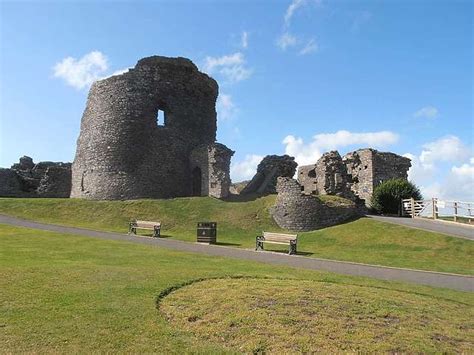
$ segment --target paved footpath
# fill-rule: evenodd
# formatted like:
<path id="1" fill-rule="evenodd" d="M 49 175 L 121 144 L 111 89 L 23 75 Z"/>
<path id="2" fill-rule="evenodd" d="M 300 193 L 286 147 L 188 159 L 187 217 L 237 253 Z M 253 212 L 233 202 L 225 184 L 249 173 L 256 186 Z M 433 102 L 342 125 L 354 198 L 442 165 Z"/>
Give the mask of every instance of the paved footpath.
<path id="1" fill-rule="evenodd" d="M 71 234 L 111 240 L 124 241 L 167 248 L 180 251 L 198 253 L 206 255 L 248 260 L 279 265 L 315 270 L 332 272 L 349 275 L 369 277 L 377 279 L 409 282 L 437 287 L 441 287 L 470 292 L 474 292 L 474 277 L 454 274 L 433 272 L 371 265 L 298 256 L 290 256 L 285 254 L 269 252 L 257 252 L 252 250 L 210 245 L 204 245 L 165 238 L 138 237 L 109 232 L 102 232 L 79 228 L 40 223 L 20 219 L 0 214 L 0 224 L 5 224 L 67 234 Z"/>
<path id="2" fill-rule="evenodd" d="M 369 215 L 368 217 L 384 222 L 391 223 L 424 230 L 435 232 L 452 236 L 467 239 L 474 240 L 474 226 L 451 222 L 445 222 L 436 220 L 432 220 L 417 218 L 395 217 L 378 216 L 374 215 Z"/>

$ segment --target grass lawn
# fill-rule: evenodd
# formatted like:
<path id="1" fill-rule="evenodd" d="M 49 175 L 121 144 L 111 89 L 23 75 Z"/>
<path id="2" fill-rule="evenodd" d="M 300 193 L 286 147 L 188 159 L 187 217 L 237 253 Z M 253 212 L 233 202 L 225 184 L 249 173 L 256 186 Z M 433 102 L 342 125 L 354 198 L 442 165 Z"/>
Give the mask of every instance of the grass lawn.
<path id="1" fill-rule="evenodd" d="M 263 230 L 272 231 L 282 230 L 273 222 L 269 214 L 269 209 L 274 203 L 275 196 L 268 196 L 245 202 L 233 202 L 204 197 L 196 198 L 181 198 L 165 200 L 103 201 L 91 201 L 76 199 L 26 199 L 4 198 L 0 199 L 0 213 L 38 221 L 126 233 L 129 219 L 160 220 L 163 224 L 162 235 L 186 241 L 195 241 L 196 221 L 216 221 L 218 225 L 218 242 L 224 245 L 248 248 L 253 248 L 255 241 L 255 236 Z M 474 275 L 474 243 L 471 241 L 363 218 L 352 222 L 311 232 L 300 233 L 298 250 L 304 255 L 315 257 L 399 267 Z M 272 250 L 285 250 L 276 246 Z"/>
<path id="2" fill-rule="evenodd" d="M 474 295 L 469 293 L 338 275 L 179 252 L 124 242 L 102 240 L 0 225 L 0 349 L 4 352 L 82 352 L 160 352 L 171 353 L 275 350 L 275 352 L 326 349 L 354 350 L 363 349 L 416 352 L 449 351 L 468 351 L 474 346 L 473 323 Z M 159 294 L 165 295 L 170 288 L 195 279 L 219 278 L 201 282 L 177 289 L 161 299 L 160 309 L 155 305 Z M 274 324 L 276 333 L 272 338 L 266 333 Z M 218 326 L 207 322 L 214 317 L 220 317 Z M 227 279 L 231 276 L 249 277 L 240 279 Z M 176 312 L 177 307 L 184 307 L 181 312 Z"/>

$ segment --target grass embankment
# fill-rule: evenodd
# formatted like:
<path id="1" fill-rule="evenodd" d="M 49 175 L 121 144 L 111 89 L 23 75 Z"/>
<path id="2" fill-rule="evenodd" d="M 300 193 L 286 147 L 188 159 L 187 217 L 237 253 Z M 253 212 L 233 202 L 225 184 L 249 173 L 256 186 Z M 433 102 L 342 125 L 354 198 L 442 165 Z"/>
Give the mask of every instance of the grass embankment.
<path id="1" fill-rule="evenodd" d="M 245 202 L 233 202 L 207 198 L 181 198 L 165 200 L 103 201 L 91 201 L 75 199 L 0 199 L 0 213 L 38 221 L 125 233 L 130 219 L 158 220 L 163 223 L 162 236 L 194 242 L 196 237 L 196 222 L 201 221 L 216 221 L 218 225 L 218 242 L 223 245 L 251 248 L 255 245 L 255 236 L 263 230 L 272 231 L 281 230 L 270 217 L 269 208 L 274 204 L 275 196 L 269 196 Z M 434 233 L 381 222 L 365 218 L 356 221 L 312 232 L 300 233 L 298 249 L 300 254 L 308 256 L 389 266 L 466 274 L 474 274 L 472 259 L 474 255 L 474 242 Z M 285 250 L 285 247 L 269 245 L 270 250 Z"/>
<path id="2" fill-rule="evenodd" d="M 359 337 L 373 349 L 382 349 L 392 352 L 469 351 L 473 346 L 473 294 L 456 291 L 337 275 L 185 253 L 124 242 L 110 241 L 0 225 L 0 348 L 2 352 L 67 353 L 113 352 L 214 353 L 272 349 L 276 352 L 288 350 L 323 350 L 328 347 L 342 351 L 365 349 L 354 342 Z M 189 324 L 173 317 L 169 323 L 162 313 L 170 309 L 156 310 L 156 297 L 172 286 L 203 278 L 223 278 L 240 275 L 253 279 L 209 281 L 175 291 L 162 299 L 162 306 L 186 304 L 183 315 L 189 314 Z M 205 321 L 220 313 L 219 330 Z M 212 313 L 194 308 L 202 301 L 205 308 L 213 304 Z M 273 319 L 277 327 L 277 335 L 270 338 L 266 332 L 273 327 Z M 225 310 L 241 306 L 237 314 Z M 207 287 L 204 298 L 200 298 L 202 287 Z M 255 281 L 256 276 L 270 278 L 263 281 Z M 344 323 L 344 327 L 337 328 L 338 321 Z M 218 334 L 225 336 L 224 343 Z"/>

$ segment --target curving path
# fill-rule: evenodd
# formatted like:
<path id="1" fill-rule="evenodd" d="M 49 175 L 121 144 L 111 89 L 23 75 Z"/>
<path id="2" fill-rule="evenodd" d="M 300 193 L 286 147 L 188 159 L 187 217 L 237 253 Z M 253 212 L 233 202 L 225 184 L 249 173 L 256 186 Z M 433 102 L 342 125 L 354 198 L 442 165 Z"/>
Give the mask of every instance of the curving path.
<path id="1" fill-rule="evenodd" d="M 445 234 L 450 236 L 472 240 L 474 240 L 474 226 L 465 224 L 450 222 L 417 218 L 395 217 L 368 215 L 367 217 L 384 222 L 391 223 L 418 229 Z"/>
<path id="2" fill-rule="evenodd" d="M 273 264 L 315 270 L 326 271 L 349 275 L 368 277 L 385 280 L 402 281 L 432 286 L 441 287 L 470 292 L 474 292 L 474 277 L 455 274 L 444 273 L 398 268 L 379 266 L 348 262 L 288 255 L 279 253 L 267 252 L 257 252 L 252 250 L 210 245 L 204 245 L 162 238 L 138 237 L 109 232 L 103 232 L 74 227 L 70 227 L 34 222 L 4 215 L 0 215 L 0 224 L 6 224 L 16 226 L 68 234 L 78 235 L 111 240 L 125 241 L 167 248 L 187 252 L 199 253 L 206 255 L 241 259 Z"/>

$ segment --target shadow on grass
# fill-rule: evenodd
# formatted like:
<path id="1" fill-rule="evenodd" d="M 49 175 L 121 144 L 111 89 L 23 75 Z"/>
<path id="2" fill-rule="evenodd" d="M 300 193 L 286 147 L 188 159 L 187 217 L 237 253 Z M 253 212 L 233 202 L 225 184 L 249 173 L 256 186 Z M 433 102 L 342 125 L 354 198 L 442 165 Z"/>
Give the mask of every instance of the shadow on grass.
<path id="1" fill-rule="evenodd" d="M 264 253 L 266 251 L 282 254 L 287 254 L 288 256 L 288 250 L 276 249 L 268 249 L 268 248 L 258 252 Z M 311 256 L 315 254 L 313 252 L 297 251 L 297 253 L 292 255 L 305 256 Z"/>
<path id="2" fill-rule="evenodd" d="M 242 244 L 235 243 L 221 242 L 216 242 L 215 245 L 226 246 L 241 246 Z"/>
<path id="3" fill-rule="evenodd" d="M 171 238 L 174 236 L 163 234 L 158 235 L 160 236 L 154 237 L 152 233 L 140 233 L 135 235 L 133 234 L 129 234 L 132 236 L 143 237 L 147 237 L 155 239 L 164 239 Z"/>
<path id="4" fill-rule="evenodd" d="M 235 194 L 232 194 L 227 197 L 222 199 L 223 201 L 228 202 L 246 202 L 253 201 L 257 199 L 269 195 L 267 194 L 250 193 L 248 194 L 239 195 Z"/>

